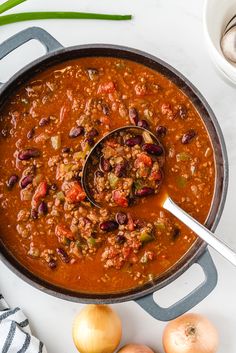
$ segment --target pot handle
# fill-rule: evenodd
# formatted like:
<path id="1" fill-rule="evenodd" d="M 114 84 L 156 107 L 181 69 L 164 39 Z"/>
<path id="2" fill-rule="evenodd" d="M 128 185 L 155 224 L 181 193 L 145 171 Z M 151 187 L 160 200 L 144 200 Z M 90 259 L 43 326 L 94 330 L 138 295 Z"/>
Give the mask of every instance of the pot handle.
<path id="1" fill-rule="evenodd" d="M 9 38 L 0 45 L 0 60 L 10 53 L 11 52 L 25 43 L 32 39 L 36 39 L 42 43 L 46 49 L 47 53 L 54 51 L 63 47 L 59 42 L 46 31 L 44 29 L 37 27 L 31 27 L 29 28 L 24 30 L 16 34 Z M 0 87 L 4 84 L 0 82 Z"/>
<path id="2" fill-rule="evenodd" d="M 210 294 L 210 293 L 215 287 L 217 283 L 217 277 L 218 279 L 216 268 L 214 264 L 210 254 L 207 249 L 196 262 L 198 264 L 202 267 L 205 277 L 204 281 L 196 288 L 186 296 L 174 304 L 167 308 L 160 307 L 153 299 L 153 293 L 143 297 L 136 300 L 137 304 L 138 304 L 154 318 L 163 321 L 168 321 L 176 318 L 192 308 L 200 302 L 206 297 Z"/>

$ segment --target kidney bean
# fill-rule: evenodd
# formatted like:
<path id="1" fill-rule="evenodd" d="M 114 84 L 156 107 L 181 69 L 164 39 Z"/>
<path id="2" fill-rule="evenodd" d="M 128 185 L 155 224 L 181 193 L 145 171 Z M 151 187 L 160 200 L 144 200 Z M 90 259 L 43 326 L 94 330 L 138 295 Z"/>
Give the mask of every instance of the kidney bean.
<path id="1" fill-rule="evenodd" d="M 161 146 L 155 144 L 149 143 L 147 143 L 142 146 L 143 151 L 147 152 L 149 154 L 155 155 L 159 156 L 163 154 L 163 150 Z"/>
<path id="2" fill-rule="evenodd" d="M 156 135 L 159 137 L 163 137 L 165 136 L 167 132 L 167 128 L 165 126 L 159 125 L 158 127 L 157 125 L 156 131 Z"/>
<path id="3" fill-rule="evenodd" d="M 109 221 L 105 221 L 100 224 L 100 229 L 106 232 L 108 232 L 116 230 L 118 227 L 118 223 L 115 221 L 111 220 Z"/>
<path id="4" fill-rule="evenodd" d="M 143 140 L 142 136 L 140 135 L 136 135 L 138 136 L 132 137 L 130 138 L 125 141 L 125 144 L 130 147 L 132 147 L 136 145 L 141 145 L 141 144 Z"/>
<path id="5" fill-rule="evenodd" d="M 28 131 L 27 135 L 27 139 L 32 139 L 35 133 L 35 128 L 32 128 L 32 129 Z"/>
<path id="6" fill-rule="evenodd" d="M 66 147 L 62 148 L 62 153 L 70 153 L 70 148 L 69 147 Z"/>
<path id="7" fill-rule="evenodd" d="M 20 186 L 23 190 L 25 188 L 30 184 L 31 184 L 33 180 L 33 176 L 32 175 L 28 175 L 24 177 L 20 182 Z"/>
<path id="8" fill-rule="evenodd" d="M 107 105 L 103 105 L 102 110 L 104 115 L 108 116 L 110 114 L 110 110 L 108 106 Z"/>
<path id="9" fill-rule="evenodd" d="M 32 158 L 35 158 L 40 156 L 40 151 L 38 149 L 34 148 L 28 148 L 30 149 L 21 150 L 18 155 L 18 158 L 21 160 L 28 160 Z"/>
<path id="10" fill-rule="evenodd" d="M 139 120 L 137 124 L 137 126 L 141 127 L 145 129 L 149 129 L 149 125 L 147 121 L 145 120 Z"/>
<path id="11" fill-rule="evenodd" d="M 117 177 L 121 178 L 119 177 L 124 177 L 126 175 L 127 165 L 126 163 L 120 163 L 116 165 L 114 169 L 114 173 Z"/>
<path id="12" fill-rule="evenodd" d="M 71 262 L 70 261 L 70 259 L 67 253 L 64 249 L 60 248 L 58 248 L 56 249 L 58 256 L 59 254 L 60 259 L 65 263 Z"/>
<path id="13" fill-rule="evenodd" d="M 190 143 L 192 139 L 196 136 L 196 134 L 195 130 L 191 129 L 188 131 L 183 135 L 181 140 L 182 144 L 186 144 Z"/>
<path id="14" fill-rule="evenodd" d="M 87 135 L 88 138 L 93 138 L 99 135 L 99 133 L 97 129 L 94 128 L 88 132 Z"/>
<path id="15" fill-rule="evenodd" d="M 49 212 L 48 211 L 47 203 L 43 201 L 39 204 L 38 210 L 38 214 L 41 215 L 45 215 Z"/>
<path id="16" fill-rule="evenodd" d="M 49 268 L 51 269 L 55 269 L 57 266 L 57 264 L 55 260 L 51 259 L 48 263 Z"/>
<path id="17" fill-rule="evenodd" d="M 72 128 L 69 133 L 69 137 L 72 138 L 76 138 L 84 133 L 84 128 L 82 126 L 78 126 L 73 128 Z"/>
<path id="18" fill-rule="evenodd" d="M 120 245 L 121 245 L 122 243 L 123 245 L 126 240 L 125 236 L 124 235 L 120 235 L 118 234 L 115 239 L 116 243 Z"/>
<path id="19" fill-rule="evenodd" d="M 47 118 L 43 117 L 39 122 L 39 126 L 41 126 L 41 127 L 49 124 L 50 123 L 50 119 L 48 116 Z"/>
<path id="20" fill-rule="evenodd" d="M 11 176 L 10 176 L 7 182 L 7 187 L 10 189 L 12 189 L 15 184 L 17 183 L 18 179 L 19 179 L 17 175 L 13 175 Z"/>
<path id="21" fill-rule="evenodd" d="M 135 191 L 135 195 L 139 197 L 143 197 L 148 196 L 154 194 L 154 189 L 150 187 L 144 187 L 140 189 Z"/>
<path id="22" fill-rule="evenodd" d="M 123 225 L 127 224 L 128 220 L 128 218 L 126 214 L 127 213 L 122 212 L 118 212 L 117 214 L 116 212 L 116 220 L 119 225 Z"/>
<path id="23" fill-rule="evenodd" d="M 103 172 L 107 172 L 111 171 L 111 166 L 109 160 L 106 159 L 102 156 L 100 160 L 100 168 Z"/>
<path id="24" fill-rule="evenodd" d="M 138 123 L 139 117 L 138 118 L 138 113 L 136 109 L 136 108 L 133 107 L 129 109 L 129 114 L 130 122 L 135 125 L 139 124 Z"/>

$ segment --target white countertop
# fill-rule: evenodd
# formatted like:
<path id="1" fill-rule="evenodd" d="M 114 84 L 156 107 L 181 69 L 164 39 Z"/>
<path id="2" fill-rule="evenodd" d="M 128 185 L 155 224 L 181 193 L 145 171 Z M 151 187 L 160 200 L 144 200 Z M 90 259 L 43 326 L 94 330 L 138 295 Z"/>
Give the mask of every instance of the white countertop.
<path id="1" fill-rule="evenodd" d="M 182 72 L 203 94 L 215 112 L 224 134 L 228 151 L 230 167 L 230 182 L 227 200 L 224 212 L 216 233 L 236 250 L 236 219 L 235 215 L 236 189 L 236 88 L 223 80 L 216 71 L 209 57 L 204 40 L 202 22 L 203 0 L 128 0 L 111 1 L 107 0 L 59 0 L 50 2 L 46 0 L 35 1 L 30 0 L 19 6 L 19 10 L 71 10 L 96 12 L 127 13 L 134 14 L 134 20 L 126 22 L 84 21 L 44 21 L 21 23 L 0 27 L 0 42 L 23 29 L 35 25 L 44 28 L 65 46 L 89 43 L 108 43 L 124 45 L 144 50 L 164 60 Z M 17 277 L 4 265 L 0 262 L 0 290 L 11 306 L 20 306 L 29 318 L 34 332 L 47 346 L 48 353 L 76 353 L 71 337 L 71 327 L 74 316 L 81 309 L 82 305 L 68 302 L 52 297 L 30 286 Z M 218 353 L 236 353 L 236 337 L 235 333 L 236 323 L 236 269 L 215 252 L 211 251 L 212 256 L 217 267 L 219 276 L 217 288 L 210 295 L 191 311 L 203 313 L 214 322 L 220 333 L 220 348 Z M 114 305 L 122 319 L 123 325 L 123 335 L 122 344 L 129 342 L 140 342 L 151 346 L 156 352 L 163 353 L 161 340 L 163 328 L 165 324 L 154 319 L 133 302 Z M 43 54 L 43 48 L 38 42 L 32 41 L 0 62 L 0 81 L 6 81 L 13 73 L 36 57 Z M 158 293 L 158 302 L 163 305 L 168 305 L 195 287 L 202 280 L 202 275 L 197 266 L 193 267 L 179 279 Z"/>

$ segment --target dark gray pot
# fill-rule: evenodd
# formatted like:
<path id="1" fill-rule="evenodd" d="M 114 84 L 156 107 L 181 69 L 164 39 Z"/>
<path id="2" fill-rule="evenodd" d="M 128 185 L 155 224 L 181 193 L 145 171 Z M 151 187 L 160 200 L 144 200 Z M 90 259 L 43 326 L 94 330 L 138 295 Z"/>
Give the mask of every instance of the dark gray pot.
<path id="1" fill-rule="evenodd" d="M 45 281 L 31 273 L 16 260 L 6 248 L 3 243 L 0 243 L 0 252 L 1 258 L 8 267 L 22 279 L 39 289 L 47 293 L 66 300 L 84 303 L 117 303 L 130 300 L 134 300 L 156 319 L 166 321 L 177 317 L 193 307 L 206 297 L 214 288 L 217 282 L 217 274 L 216 269 L 205 244 L 201 239 L 197 239 L 187 253 L 173 267 L 151 282 L 131 290 L 112 294 L 82 293 L 59 287 Z M 147 66 L 163 74 L 176 84 L 190 99 L 201 116 L 206 126 L 214 148 L 216 164 L 216 177 L 214 198 L 206 224 L 208 228 L 214 231 L 220 219 L 224 206 L 228 184 L 228 159 L 223 136 L 215 116 L 213 112 L 206 101 L 196 88 L 181 74 L 169 65 L 157 58 L 141 51 L 125 47 L 102 44 L 83 45 L 65 48 L 48 33 L 42 29 L 34 27 L 25 30 L 10 38 L 0 45 L 0 59 L 24 43 L 32 39 L 38 39 L 46 48 L 47 54 L 28 65 L 18 72 L 6 84 L 1 84 L 0 91 L 0 108 L 8 98 L 20 85 L 47 68 L 64 61 L 82 57 L 95 56 L 109 56 L 132 60 Z M 204 281 L 188 295 L 168 308 L 162 308 L 153 301 L 153 293 L 176 279 L 194 263 L 198 263 L 204 271 L 205 277 Z"/>

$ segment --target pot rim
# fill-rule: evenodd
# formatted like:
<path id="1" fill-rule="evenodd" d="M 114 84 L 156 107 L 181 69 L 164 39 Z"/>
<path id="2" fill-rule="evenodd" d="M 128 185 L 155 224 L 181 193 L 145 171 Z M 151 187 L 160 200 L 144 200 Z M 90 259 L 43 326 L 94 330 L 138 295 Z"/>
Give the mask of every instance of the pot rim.
<path id="1" fill-rule="evenodd" d="M 213 216 L 211 224 L 207 225 L 209 216 L 205 223 L 213 232 L 216 229 L 224 208 L 228 188 L 229 168 L 227 153 L 224 138 L 220 127 L 215 115 L 204 97 L 198 90 L 184 75 L 167 63 L 157 57 L 140 50 L 118 45 L 104 44 L 87 44 L 58 49 L 39 58 L 27 65 L 12 76 L 4 85 L 0 87 L 0 105 L 4 104 L 1 96 L 13 87 L 15 91 L 23 82 L 29 79 L 24 77 L 30 73 L 32 77 L 38 73 L 58 63 L 65 62 L 74 58 L 93 56 L 114 57 L 135 61 L 154 70 L 161 73 L 178 86 L 189 98 L 201 117 L 208 131 L 215 154 L 215 161 L 218 175 L 216 175 L 215 182 L 215 189 L 211 208 L 208 215 Z M 9 253 L 0 241 L 0 257 L 5 264 L 19 277 L 28 283 L 46 293 L 57 297 L 66 300 L 83 303 L 113 303 L 134 300 L 155 292 L 173 281 L 189 268 L 203 253 L 206 247 L 206 243 L 198 238 L 191 247 L 176 264 L 159 276 L 153 281 L 129 290 L 122 291 L 115 293 L 91 293 L 78 292 L 54 285 L 38 277 L 28 270 L 22 265 Z M 211 123 L 211 132 L 214 136 L 210 135 L 206 122 Z M 92 55 L 83 55 L 79 56 L 78 53 L 86 51 Z M 92 53 L 97 50 L 98 52 L 107 51 L 105 53 L 98 55 Z M 161 68 L 161 72 L 153 67 L 155 66 Z M 215 201 L 218 204 L 212 212 Z M 67 59 L 57 60 L 67 55 Z M 76 57 L 69 57 L 68 54 L 74 54 Z M 216 193 L 218 193 L 218 202 L 214 199 L 217 197 Z M 42 64 L 47 65 L 42 70 Z M 201 114 L 205 113 L 205 119 Z"/>

